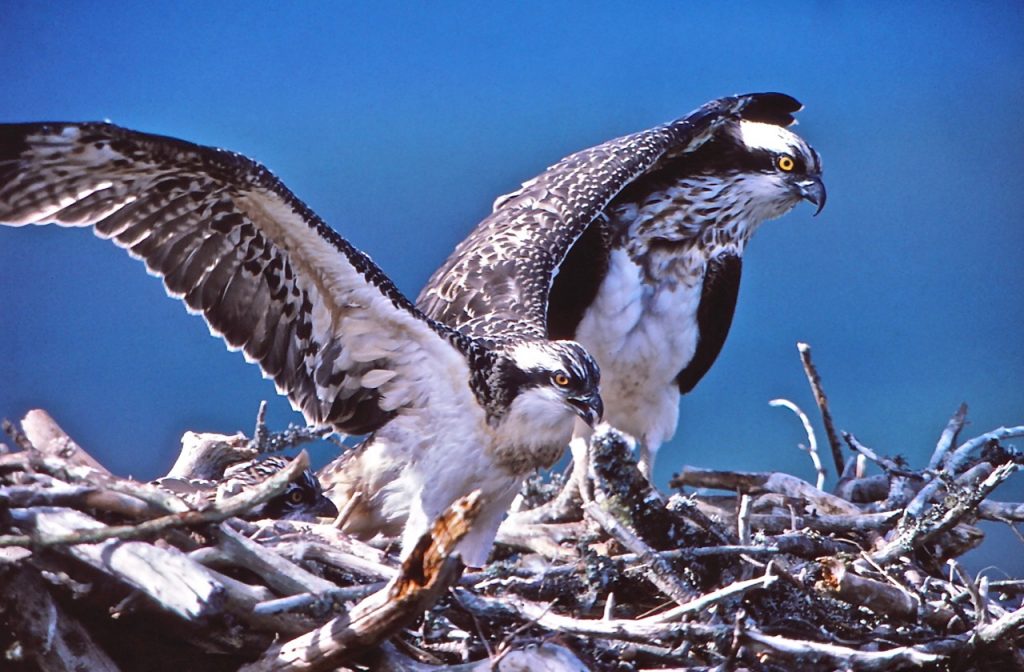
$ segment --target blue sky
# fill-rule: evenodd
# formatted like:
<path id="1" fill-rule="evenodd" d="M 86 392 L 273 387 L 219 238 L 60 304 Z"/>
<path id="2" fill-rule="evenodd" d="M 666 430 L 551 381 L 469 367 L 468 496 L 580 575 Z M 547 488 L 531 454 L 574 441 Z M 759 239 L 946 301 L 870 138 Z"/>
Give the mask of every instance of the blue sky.
<path id="1" fill-rule="evenodd" d="M 711 98 L 744 91 L 783 90 L 805 102 L 798 130 L 823 155 L 830 202 L 817 219 L 809 205 L 762 227 L 748 250 L 734 327 L 717 366 L 683 403 L 679 435 L 661 452 L 656 477 L 662 483 L 683 464 L 752 470 L 781 469 L 811 479 L 810 461 L 794 446 L 805 439 L 796 418 L 766 402 L 785 396 L 811 411 L 814 406 L 795 351 L 798 339 L 811 342 L 838 424 L 877 450 L 924 464 L 946 420 L 962 400 L 971 404 L 969 435 L 1024 421 L 1024 228 L 1019 206 L 1024 187 L 1024 6 L 1019 3 L 644 3 L 520 3 L 494 7 L 486 3 L 74 3 L 7 3 L 0 22 L 0 121 L 110 119 L 122 125 L 240 151 L 266 164 L 320 215 L 378 262 L 411 296 L 496 198 L 572 151 L 680 116 Z M 0 415 L 18 419 L 31 407 L 45 407 L 87 448 L 116 471 L 149 478 L 169 468 L 183 430 L 249 431 L 260 399 L 272 399 L 270 420 L 279 427 L 299 419 L 255 368 L 225 349 L 126 254 L 84 231 L 33 227 L 0 231 Z M 1024 495 L 1020 482 L 1002 498 Z"/>

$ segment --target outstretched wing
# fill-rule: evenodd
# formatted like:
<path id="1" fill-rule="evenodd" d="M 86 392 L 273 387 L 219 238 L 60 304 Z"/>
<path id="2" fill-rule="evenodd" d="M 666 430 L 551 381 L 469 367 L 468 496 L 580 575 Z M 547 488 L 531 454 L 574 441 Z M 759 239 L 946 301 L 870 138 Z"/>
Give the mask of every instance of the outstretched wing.
<path id="1" fill-rule="evenodd" d="M 331 229 L 265 168 L 241 155 L 165 137 L 135 132 L 104 123 L 0 124 L 0 222 L 13 225 L 54 222 L 66 226 L 94 226 L 96 232 L 144 260 L 150 272 L 163 278 L 168 293 L 184 300 L 190 312 L 201 313 L 214 333 L 221 335 L 232 349 L 241 349 L 311 423 L 329 424 L 346 433 L 365 433 L 376 429 L 404 407 L 425 405 L 431 391 L 449 379 L 457 389 L 467 390 L 468 366 L 458 348 L 467 346 L 424 318 L 368 257 Z"/>
<path id="2" fill-rule="evenodd" d="M 568 253 L 618 193 L 639 177 L 657 169 L 663 162 L 699 148 L 726 122 L 742 118 L 787 126 L 801 106 L 794 98 L 780 93 L 761 93 L 722 98 L 708 103 L 683 118 L 652 129 L 628 135 L 570 155 L 512 193 L 497 199 L 492 214 L 481 222 L 438 269 L 421 292 L 417 305 L 429 316 L 472 335 L 498 344 L 511 338 L 561 337 L 559 325 L 547 325 L 547 308 L 553 281 Z M 597 277 L 601 259 L 597 255 L 571 272 Z M 598 252 L 602 245 L 600 232 L 592 229 L 582 243 Z M 597 291 L 594 282 L 583 282 L 590 290 Z"/>

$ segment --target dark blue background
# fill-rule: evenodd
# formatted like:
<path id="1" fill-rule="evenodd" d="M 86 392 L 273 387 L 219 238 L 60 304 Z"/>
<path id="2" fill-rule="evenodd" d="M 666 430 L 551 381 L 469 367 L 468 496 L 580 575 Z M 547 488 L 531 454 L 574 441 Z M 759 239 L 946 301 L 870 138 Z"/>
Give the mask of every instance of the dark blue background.
<path id="1" fill-rule="evenodd" d="M 750 470 L 783 469 L 812 480 L 811 462 L 795 446 L 805 438 L 795 417 L 766 403 L 780 395 L 814 410 L 794 344 L 810 341 L 839 425 L 882 453 L 906 455 L 915 467 L 925 463 L 942 428 L 961 400 L 972 405 L 967 436 L 1024 420 L 1024 277 L 1021 196 L 1024 191 L 1024 6 L 1018 2 L 965 4 L 811 3 L 620 3 L 427 4 L 157 3 L 7 3 L 0 14 L 0 120 L 102 120 L 240 151 L 265 163 L 324 218 L 370 255 L 411 295 L 499 196 L 571 151 L 683 115 L 708 99 L 739 92 L 778 89 L 806 103 L 798 130 L 823 154 L 830 202 L 816 220 L 809 205 L 761 228 L 748 251 L 738 314 L 721 359 L 698 389 L 683 401 L 680 432 L 657 464 L 660 483 L 683 464 Z M 169 468 L 183 430 L 249 431 L 259 399 L 272 399 L 271 422 L 280 427 L 298 419 L 254 366 L 231 354 L 121 251 L 83 231 L 33 227 L 0 230 L 0 414 L 13 419 L 42 406 L 113 470 L 148 479 Z M 991 556 L 1007 568 L 1006 555 L 1021 556 L 1019 543 L 1004 535 L 1011 553 Z"/>

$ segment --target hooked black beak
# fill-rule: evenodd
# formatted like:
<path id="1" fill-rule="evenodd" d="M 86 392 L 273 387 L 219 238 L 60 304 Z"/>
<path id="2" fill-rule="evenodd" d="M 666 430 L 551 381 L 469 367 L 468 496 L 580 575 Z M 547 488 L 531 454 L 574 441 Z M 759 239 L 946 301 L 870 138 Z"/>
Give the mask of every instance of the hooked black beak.
<path id="1" fill-rule="evenodd" d="M 310 512 L 316 516 L 321 517 L 326 517 L 335 518 L 340 514 L 334 502 L 325 495 L 320 495 L 317 502 L 312 508 Z"/>
<path id="2" fill-rule="evenodd" d="M 800 197 L 818 206 L 814 215 L 817 216 L 825 206 L 827 195 L 824 184 L 819 176 L 814 176 L 796 183 Z"/>
<path id="3" fill-rule="evenodd" d="M 571 397 L 568 400 L 580 417 L 588 426 L 593 427 L 602 420 L 604 408 L 602 399 L 597 391 L 589 395 L 581 397 Z"/>

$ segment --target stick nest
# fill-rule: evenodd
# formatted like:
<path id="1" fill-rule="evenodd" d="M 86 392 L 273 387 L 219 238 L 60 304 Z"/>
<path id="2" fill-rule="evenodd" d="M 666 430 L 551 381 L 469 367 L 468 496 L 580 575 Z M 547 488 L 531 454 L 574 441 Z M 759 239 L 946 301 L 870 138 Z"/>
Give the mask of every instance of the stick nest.
<path id="1" fill-rule="evenodd" d="M 869 450 L 847 433 L 842 477 L 832 493 L 788 474 L 684 470 L 673 478 L 671 497 L 658 492 L 639 472 L 626 439 L 610 429 L 594 435 L 582 480 L 528 482 L 519 509 L 505 522 L 489 566 L 466 571 L 451 550 L 474 523 L 476 496 L 461 499 L 443 515 L 402 564 L 393 550 L 349 539 L 329 523 L 241 520 L 243 512 L 281 492 L 308 465 L 304 452 L 288 468 L 241 495 L 194 508 L 154 486 L 110 475 L 40 411 L 31 412 L 0 454 L 0 646 L 3 669 L 190 670 L 598 670 L 676 669 L 771 670 L 1024 669 L 1024 581 L 971 576 L 956 559 L 984 541 L 980 519 L 1015 525 L 1024 519 L 1024 505 L 991 501 L 990 495 L 1023 461 L 1002 442 L 1024 435 L 1024 427 L 1002 428 L 958 444 L 965 413 L 963 407 L 944 430 L 929 464 L 918 470 Z M 190 436 L 192 446 L 227 442 L 247 451 L 255 444 L 241 438 Z M 829 432 L 834 455 L 841 455 L 837 436 Z"/>

